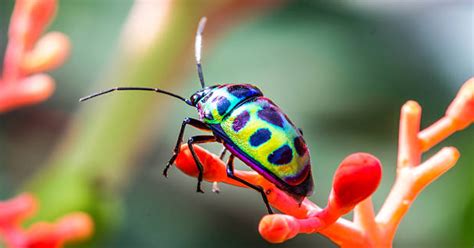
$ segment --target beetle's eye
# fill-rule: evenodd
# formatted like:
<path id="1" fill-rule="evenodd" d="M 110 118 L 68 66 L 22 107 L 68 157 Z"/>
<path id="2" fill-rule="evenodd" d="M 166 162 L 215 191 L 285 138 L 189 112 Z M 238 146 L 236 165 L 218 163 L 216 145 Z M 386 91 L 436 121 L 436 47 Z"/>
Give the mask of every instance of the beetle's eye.
<path id="1" fill-rule="evenodd" d="M 197 95 L 195 94 L 193 95 L 192 95 L 190 99 L 193 104 L 195 104 L 197 101 Z"/>

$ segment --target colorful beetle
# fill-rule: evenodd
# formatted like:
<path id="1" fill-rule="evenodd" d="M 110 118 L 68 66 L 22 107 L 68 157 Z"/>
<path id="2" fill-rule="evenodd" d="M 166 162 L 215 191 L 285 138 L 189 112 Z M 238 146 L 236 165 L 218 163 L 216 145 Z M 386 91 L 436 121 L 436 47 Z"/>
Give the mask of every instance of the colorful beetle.
<path id="1" fill-rule="evenodd" d="M 201 63 L 201 53 L 202 33 L 207 19 L 203 17 L 199 24 L 196 35 L 195 52 L 198 74 L 202 88 L 187 99 L 173 93 L 156 88 L 134 87 L 119 87 L 106 90 L 80 99 L 82 101 L 114 91 L 129 90 L 138 90 L 153 91 L 171 96 L 179 99 L 198 110 L 200 119 L 184 118 L 173 154 L 162 173 L 167 177 L 167 171 L 174 162 L 180 150 L 185 129 L 188 124 L 200 130 L 209 131 L 214 135 L 200 135 L 189 138 L 187 143 L 199 171 L 197 191 L 204 193 L 201 189 L 201 182 L 203 178 L 203 167 L 193 147 L 194 144 L 214 142 L 220 142 L 225 146 L 221 155 L 221 159 L 228 149 L 231 154 L 227 163 L 227 175 L 231 178 L 240 182 L 261 193 L 269 213 L 273 213 L 263 188 L 252 184 L 234 175 L 234 156 L 240 159 L 247 165 L 299 202 L 312 193 L 313 187 L 313 181 L 311 171 L 310 155 L 301 130 L 297 128 L 281 110 L 256 87 L 250 84 L 227 84 L 205 87 Z"/>

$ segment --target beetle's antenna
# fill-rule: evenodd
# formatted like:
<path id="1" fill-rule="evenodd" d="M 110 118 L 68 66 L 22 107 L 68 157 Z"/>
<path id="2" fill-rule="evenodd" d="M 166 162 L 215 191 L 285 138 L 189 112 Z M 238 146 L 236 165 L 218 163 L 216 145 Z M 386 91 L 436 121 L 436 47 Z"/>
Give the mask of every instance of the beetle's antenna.
<path id="1" fill-rule="evenodd" d="M 206 17 L 202 17 L 199 23 L 198 28 L 196 33 L 195 44 L 195 53 L 197 69 L 199 78 L 202 88 L 204 88 L 205 84 L 202 70 L 201 59 L 202 38 L 202 35 L 207 19 Z"/>
<path id="2" fill-rule="evenodd" d="M 80 98 L 79 101 L 81 102 L 109 93 L 116 91 L 136 90 L 141 91 L 151 91 L 168 95 L 176 98 L 182 101 L 191 106 L 193 106 L 189 100 L 176 94 L 156 88 L 140 87 L 114 87 L 116 88 L 112 88 L 96 93 Z"/>

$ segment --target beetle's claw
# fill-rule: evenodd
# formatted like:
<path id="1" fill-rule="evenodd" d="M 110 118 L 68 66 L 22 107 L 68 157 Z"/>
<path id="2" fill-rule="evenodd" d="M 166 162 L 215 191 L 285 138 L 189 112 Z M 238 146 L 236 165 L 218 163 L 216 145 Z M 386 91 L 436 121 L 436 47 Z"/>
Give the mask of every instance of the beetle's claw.
<path id="1" fill-rule="evenodd" d="M 163 173 L 162 173 L 165 178 L 169 177 L 168 176 L 168 171 L 171 165 L 172 164 L 168 163 L 163 171 Z"/>
<path id="2" fill-rule="evenodd" d="M 174 162 L 176 160 L 177 154 L 175 151 L 172 157 L 171 157 L 166 166 L 164 170 L 163 171 L 163 176 L 167 178 L 168 176 L 168 171 L 171 166 Z"/>
<path id="3" fill-rule="evenodd" d="M 203 193 L 205 192 L 201 189 L 201 181 L 198 181 L 197 188 L 196 192 Z"/>

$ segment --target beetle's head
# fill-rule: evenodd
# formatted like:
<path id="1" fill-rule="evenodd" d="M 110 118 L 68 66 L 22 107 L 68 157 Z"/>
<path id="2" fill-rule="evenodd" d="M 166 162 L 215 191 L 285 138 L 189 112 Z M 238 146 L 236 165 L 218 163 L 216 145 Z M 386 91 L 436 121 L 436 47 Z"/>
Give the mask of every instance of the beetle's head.
<path id="1" fill-rule="evenodd" d="M 213 86 L 206 87 L 194 93 L 189 99 L 192 106 L 197 107 L 199 102 L 205 98 L 206 96 L 210 96 L 211 92 L 212 92 L 213 88 L 217 87 L 217 85 Z"/>

